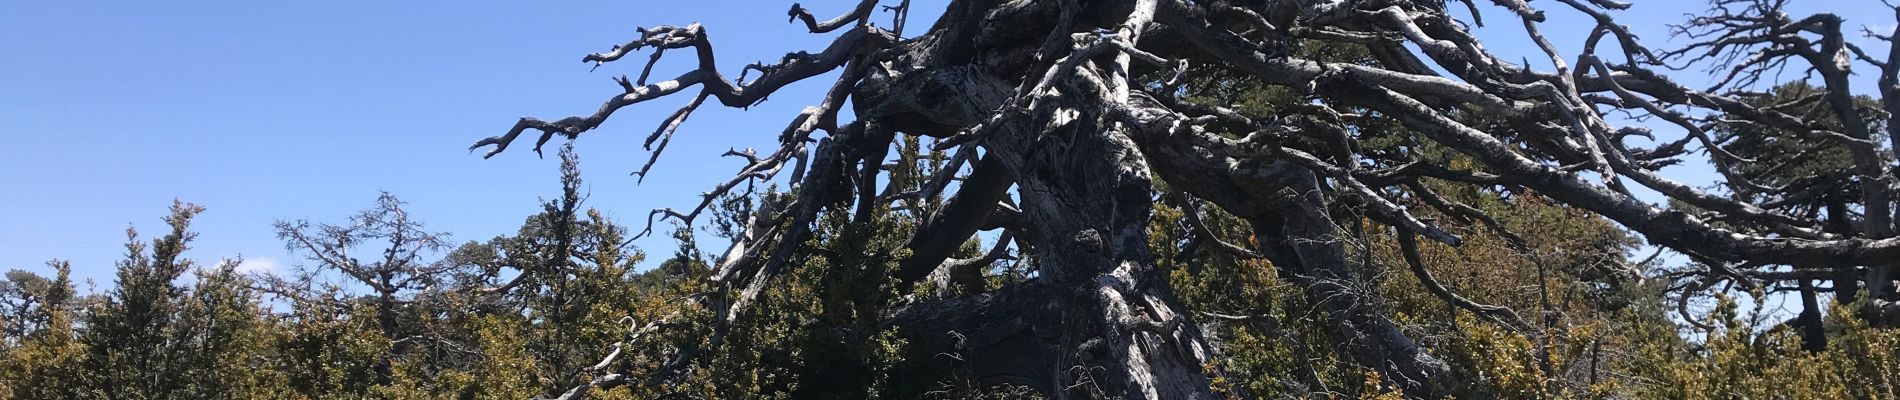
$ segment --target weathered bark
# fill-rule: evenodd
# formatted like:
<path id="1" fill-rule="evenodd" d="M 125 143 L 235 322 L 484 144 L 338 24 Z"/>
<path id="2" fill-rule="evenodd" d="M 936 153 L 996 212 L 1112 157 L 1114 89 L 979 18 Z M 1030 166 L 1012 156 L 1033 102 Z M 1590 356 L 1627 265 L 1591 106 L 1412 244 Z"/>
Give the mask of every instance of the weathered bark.
<path id="1" fill-rule="evenodd" d="M 1156 271 L 1146 239 L 1153 189 L 1146 163 L 1131 139 L 1098 111 L 1079 107 L 1080 115 L 1070 120 L 1050 120 L 1053 129 L 1004 129 L 992 142 L 1009 143 L 994 150 L 1017 175 L 1025 221 L 1044 256 L 1039 279 L 1077 291 L 1069 305 L 1068 339 L 1058 354 L 1063 357 L 1055 388 L 1067 388 L 1072 394 L 1086 398 L 1113 397 L 1163 399 L 1211 397 L 1202 366 L 1211 362 L 1211 349 L 1181 305 L 1167 291 L 1165 277 Z"/>
<path id="2" fill-rule="evenodd" d="M 1821 306 L 1817 298 L 1816 291 L 1810 280 L 1802 279 L 1799 283 L 1799 287 L 1802 309 L 1796 319 L 1795 323 L 1802 340 L 1804 350 L 1811 352 L 1820 352 L 1825 350 L 1828 342 L 1822 316 Z"/>
<path id="3" fill-rule="evenodd" d="M 1195 398 L 1211 396 L 1204 371 L 1212 353 L 1196 326 L 1166 288 L 1165 278 L 1156 273 L 1146 236 L 1153 189 L 1144 159 L 1126 131 L 1110 120 L 1099 103 L 1045 99 L 1049 108 L 1074 113 L 1039 113 L 1000 125 L 985 143 L 991 157 L 1014 177 L 1021 197 L 1024 234 L 1043 256 L 1035 285 L 1063 288 L 1047 303 L 1060 307 L 1040 315 L 1060 315 L 1061 324 L 1036 330 L 1037 334 L 1056 338 L 1041 343 L 1042 362 L 1032 367 L 1039 379 L 1020 380 L 1061 397 L 1104 398 Z M 933 92 L 961 93 L 960 98 L 990 97 L 992 104 L 1003 105 L 1006 99 L 985 94 L 1006 94 L 1007 83 L 989 73 L 952 69 L 942 73 L 924 72 L 909 78 L 927 83 L 893 82 L 892 87 L 933 86 Z M 960 243 L 985 220 L 968 218 L 926 227 L 920 235 L 952 232 L 934 240 Z M 972 177 L 954 205 L 967 193 L 987 208 L 994 208 L 992 177 Z M 969 333 L 899 325 L 919 337 Z M 962 116 L 913 119 L 912 123 L 939 124 Z M 945 115 L 941 112 L 892 112 L 899 115 Z M 933 254 L 918 254 L 912 260 L 941 259 Z M 926 351 L 941 351 L 941 347 L 919 346 Z"/>
<path id="4" fill-rule="evenodd" d="M 963 181 L 954 197 L 949 200 L 942 211 L 925 223 L 907 243 L 907 247 L 912 251 L 911 256 L 900 263 L 900 269 L 897 273 L 900 282 L 913 283 L 922 279 L 934 270 L 971 236 L 984 226 L 1000 200 L 1006 198 L 1007 192 L 1013 181 L 1006 167 L 992 155 L 985 155 L 975 166 L 971 175 Z M 908 291 L 906 287 L 900 287 L 900 291 Z"/>

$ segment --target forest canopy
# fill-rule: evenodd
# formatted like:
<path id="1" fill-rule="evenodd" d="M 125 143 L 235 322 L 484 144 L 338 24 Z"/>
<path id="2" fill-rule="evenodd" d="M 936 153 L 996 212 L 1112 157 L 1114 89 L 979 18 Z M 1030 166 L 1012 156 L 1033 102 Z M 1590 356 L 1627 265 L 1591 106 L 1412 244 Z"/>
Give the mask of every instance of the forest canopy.
<path id="1" fill-rule="evenodd" d="M 1900 59 L 1900 8 L 1858 23 L 1832 13 L 1792 14 L 1787 0 L 1718 0 L 1671 26 L 1675 41 L 1636 37 L 1617 17 L 1642 7 L 1614 0 L 1337 0 L 952 0 L 936 22 L 909 21 L 909 0 L 789 7 L 791 26 L 831 40 L 823 49 L 794 49 L 778 61 L 736 65 L 714 57 L 716 43 L 771 39 L 712 35 L 719 26 L 655 25 L 582 61 L 597 69 L 621 68 L 617 92 L 590 113 L 554 119 L 527 117 L 469 149 L 500 157 L 527 134 L 536 153 L 562 136 L 549 199 L 511 234 L 460 243 L 413 217 L 397 194 L 381 193 L 364 211 L 337 219 L 280 219 L 276 238 L 303 261 L 295 270 L 245 274 L 234 260 L 186 260 L 201 206 L 175 201 L 155 238 L 130 229 L 113 284 L 92 294 L 79 292 L 62 260 L 0 279 L 0 396 L 11 398 L 1025 398 L 1900 398 L 1900 296 L 1894 286 L 1900 241 L 1895 235 Z M 700 107 L 746 108 L 768 100 L 809 104 L 772 135 L 772 148 L 728 151 L 743 167 L 712 182 L 698 200 L 620 222 L 589 206 L 574 145 L 622 109 L 665 99 L 685 102 L 644 134 L 644 164 L 628 181 L 667 167 L 665 149 Z M 1472 31 L 1485 23 L 1521 25 L 1530 52 L 1499 55 Z M 830 84 L 818 99 L 770 98 L 804 80 Z M 675 249 L 634 249 L 634 238 L 669 235 Z M 1587 31 L 1582 43 L 1554 43 L 1545 31 Z M 686 71 L 665 71 L 662 57 L 691 59 Z M 1480 7 L 1504 10 L 1508 20 L 1479 21 Z M 1685 180 L 1664 170 L 1705 172 L 1709 181 Z M 1589 24 L 1549 24 L 1558 12 Z"/>

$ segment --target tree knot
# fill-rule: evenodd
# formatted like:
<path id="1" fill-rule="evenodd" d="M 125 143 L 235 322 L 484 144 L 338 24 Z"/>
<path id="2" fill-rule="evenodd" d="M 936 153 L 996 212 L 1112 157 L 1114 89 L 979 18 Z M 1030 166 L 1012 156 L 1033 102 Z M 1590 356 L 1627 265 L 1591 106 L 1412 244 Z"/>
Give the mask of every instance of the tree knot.
<path id="1" fill-rule="evenodd" d="M 1075 235 L 1074 239 L 1081 248 L 1092 253 L 1099 253 L 1104 249 L 1104 244 L 1102 236 L 1100 232 L 1093 228 L 1088 228 L 1082 230 Z"/>

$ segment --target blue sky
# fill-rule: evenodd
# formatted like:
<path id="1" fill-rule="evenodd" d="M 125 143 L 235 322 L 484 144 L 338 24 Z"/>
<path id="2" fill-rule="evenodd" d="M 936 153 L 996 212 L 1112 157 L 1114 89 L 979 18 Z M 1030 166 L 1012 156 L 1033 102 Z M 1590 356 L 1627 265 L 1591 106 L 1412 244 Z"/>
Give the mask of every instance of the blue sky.
<path id="1" fill-rule="evenodd" d="M 241 254 L 259 267 L 298 262 L 273 235 L 270 223 L 281 218 L 338 221 L 371 204 L 381 189 L 396 193 L 431 230 L 450 231 L 458 242 L 511 233 L 542 199 L 558 194 L 557 159 L 537 159 L 525 144 L 487 161 L 465 149 L 477 139 L 503 132 L 520 116 L 558 117 L 590 111 L 620 90 L 609 77 L 637 73 L 638 64 L 608 65 L 591 74 L 579 58 L 633 38 L 637 26 L 704 22 L 724 63 L 731 65 L 777 59 L 788 51 L 822 48 L 828 40 L 785 22 L 788 3 L 725 1 L 693 2 L 103 2 L 8 2 L 0 21 L 0 121 L 0 177 L 10 189 L 0 200 L 0 268 L 42 271 L 45 260 L 71 259 L 77 276 L 108 286 L 128 223 L 149 235 L 162 234 L 161 218 L 174 197 L 208 207 L 193 227 L 201 236 L 189 255 L 207 263 Z M 789 119 L 827 86 L 816 79 L 791 87 L 750 112 L 706 106 L 686 124 L 653 174 L 640 186 L 629 176 L 646 158 L 639 141 L 687 97 L 623 110 L 577 143 L 593 205 L 628 223 L 643 222 L 647 209 L 685 206 L 740 164 L 734 159 L 715 157 L 730 147 L 767 147 Z M 668 239 L 636 243 L 661 255 L 672 250 Z M 942 2 L 919 2 L 923 21 L 932 21 Z M 684 72 L 685 63 L 662 63 L 656 78 Z M 820 16 L 842 11 L 843 4 L 817 4 Z"/>
<path id="2" fill-rule="evenodd" d="M 108 287 L 128 223 L 149 235 L 162 234 L 160 218 L 174 197 L 208 207 L 194 226 L 200 239 L 187 255 L 207 263 L 241 254 L 260 270 L 301 262 L 272 235 L 271 222 L 281 219 L 336 221 L 372 204 L 379 190 L 396 193 L 431 230 L 450 231 L 457 242 L 511 233 L 539 202 L 558 193 L 557 160 L 535 158 L 526 143 L 488 161 L 466 151 L 468 143 L 506 130 L 520 116 L 555 118 L 591 111 L 620 90 L 608 78 L 638 72 L 637 61 L 589 72 L 579 57 L 627 41 L 639 25 L 705 23 L 728 74 L 749 61 L 775 60 L 788 51 L 820 49 L 829 39 L 786 22 L 787 1 L 614 2 L 370 1 L 249 2 L 0 1 L 0 72 L 0 179 L 9 190 L 0 200 L 0 268 L 47 272 L 41 265 L 51 259 L 72 260 L 77 277 Z M 648 155 L 638 144 L 663 117 L 689 98 L 669 98 L 624 109 L 577 143 L 593 206 L 637 228 L 652 207 L 690 207 L 697 196 L 740 166 L 738 160 L 715 157 L 730 147 L 766 147 L 798 109 L 814 102 L 829 80 L 814 79 L 787 88 L 751 111 L 705 106 L 688 121 L 651 176 L 638 186 L 630 175 Z M 1695 1 L 1655 1 L 1617 16 L 1655 44 L 1668 37 L 1663 26 L 1702 6 Z M 1515 22 L 1494 7 L 1483 5 L 1490 27 L 1477 30 L 1493 52 L 1543 65 Z M 1848 16 L 1850 26 L 1892 27 L 1891 13 L 1872 0 L 1813 3 Z M 1552 9 L 1551 38 L 1569 54 L 1579 47 L 1585 23 L 1568 10 Z M 922 32 L 946 1 L 914 1 L 911 33 Z M 657 67 L 655 81 L 690 69 L 683 56 Z M 807 3 L 823 18 L 843 11 L 852 1 Z M 673 244 L 661 237 L 635 243 L 652 253 L 669 254 Z M 1699 87 L 1706 78 L 1677 76 L 1682 82 Z M 1697 171 L 1676 171 L 1690 181 Z"/>

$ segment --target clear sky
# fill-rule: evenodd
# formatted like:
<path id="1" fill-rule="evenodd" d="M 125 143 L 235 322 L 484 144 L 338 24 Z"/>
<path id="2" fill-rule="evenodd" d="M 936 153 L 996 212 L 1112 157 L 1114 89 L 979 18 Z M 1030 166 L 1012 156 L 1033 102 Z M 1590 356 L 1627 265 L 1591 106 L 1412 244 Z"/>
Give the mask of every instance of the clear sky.
<path id="1" fill-rule="evenodd" d="M 511 233 L 543 198 L 558 195 L 558 160 L 536 158 L 525 143 L 487 161 L 465 150 L 475 140 L 504 132 L 520 115 L 553 118 L 591 111 L 620 90 L 609 78 L 638 72 L 638 63 L 607 65 L 592 73 L 579 58 L 633 38 L 638 25 L 705 23 L 724 65 L 776 60 L 788 51 L 821 49 L 829 40 L 785 21 L 789 2 L 721 1 L 671 2 L 462 2 L 398 1 L 8 2 L 0 16 L 0 122 L 0 178 L 8 189 L 0 199 L 0 269 L 19 268 L 42 272 L 45 260 L 71 259 L 76 273 L 107 287 L 129 223 L 148 235 L 163 234 L 160 220 L 173 197 L 208 207 L 194 225 L 201 237 L 188 255 L 206 262 L 242 255 L 257 269 L 298 262 L 273 235 L 271 222 L 282 219 L 344 220 L 352 211 L 370 207 L 379 190 L 394 192 L 430 229 L 451 232 L 458 242 Z M 628 223 L 641 222 L 652 207 L 684 207 L 741 164 L 735 159 L 715 157 L 730 147 L 769 147 L 778 131 L 828 84 L 816 79 L 790 88 L 749 112 L 712 106 L 702 108 L 684 127 L 650 178 L 638 186 L 630 175 L 647 158 L 639 142 L 686 97 L 625 109 L 577 143 L 593 205 Z M 920 1 L 916 18 L 931 22 L 943 2 Z M 670 253 L 673 244 L 664 238 L 636 243 L 657 253 Z M 678 61 L 656 69 L 656 79 L 685 71 L 690 66 Z M 821 17 L 844 11 L 845 4 L 810 4 Z"/>
<path id="2" fill-rule="evenodd" d="M 396 193 L 431 230 L 451 232 L 457 243 L 511 233 L 540 201 L 558 194 L 557 160 L 533 157 L 530 138 L 489 161 L 465 150 L 474 140 L 504 132 L 520 116 L 555 118 L 591 111 L 620 90 L 608 78 L 637 72 L 646 52 L 591 73 L 579 58 L 633 38 L 636 26 L 705 23 L 728 74 L 750 61 L 775 60 L 788 51 L 821 49 L 828 39 L 785 21 L 789 1 L 583 1 L 527 2 L 466 1 L 134 2 L 0 0 L 0 87 L 0 227 L 0 270 L 18 268 L 44 273 L 47 259 L 71 259 L 77 276 L 108 287 L 128 223 L 150 236 L 164 233 L 160 218 L 174 197 L 208 207 L 193 227 L 200 239 L 186 256 L 206 262 L 243 255 L 257 271 L 284 267 L 302 259 L 286 252 L 270 228 L 275 220 L 303 218 L 332 223 L 372 204 L 379 190 Z M 578 142 L 591 205 L 637 228 L 652 207 L 691 207 L 697 196 L 741 166 L 738 160 L 715 157 L 730 147 L 767 147 L 796 111 L 814 102 L 829 80 L 813 79 L 787 88 L 750 112 L 708 105 L 693 115 L 643 186 L 629 176 L 648 156 L 638 145 L 664 116 L 689 99 L 683 96 L 624 109 Z M 1701 7 L 1698 1 L 1652 1 L 1617 16 L 1655 44 L 1668 37 L 1664 26 Z M 1508 15 L 1480 1 L 1491 27 L 1477 30 L 1494 52 L 1545 66 Z M 1800 9 L 1825 8 L 1849 17 L 1849 26 L 1892 27 L 1892 14 L 1873 0 L 1813 1 Z M 1574 54 L 1588 25 L 1569 10 L 1548 9 L 1554 20 L 1547 31 L 1565 52 Z M 914 1 L 910 34 L 925 30 L 947 1 Z M 822 17 L 835 16 L 854 1 L 806 2 Z M 687 70 L 686 56 L 656 68 L 655 81 Z M 673 246 L 664 237 L 635 243 L 652 253 L 667 254 Z M 1682 82 L 1699 87 L 1707 78 L 1677 76 Z M 1677 171 L 1693 181 L 1697 171 Z"/>

